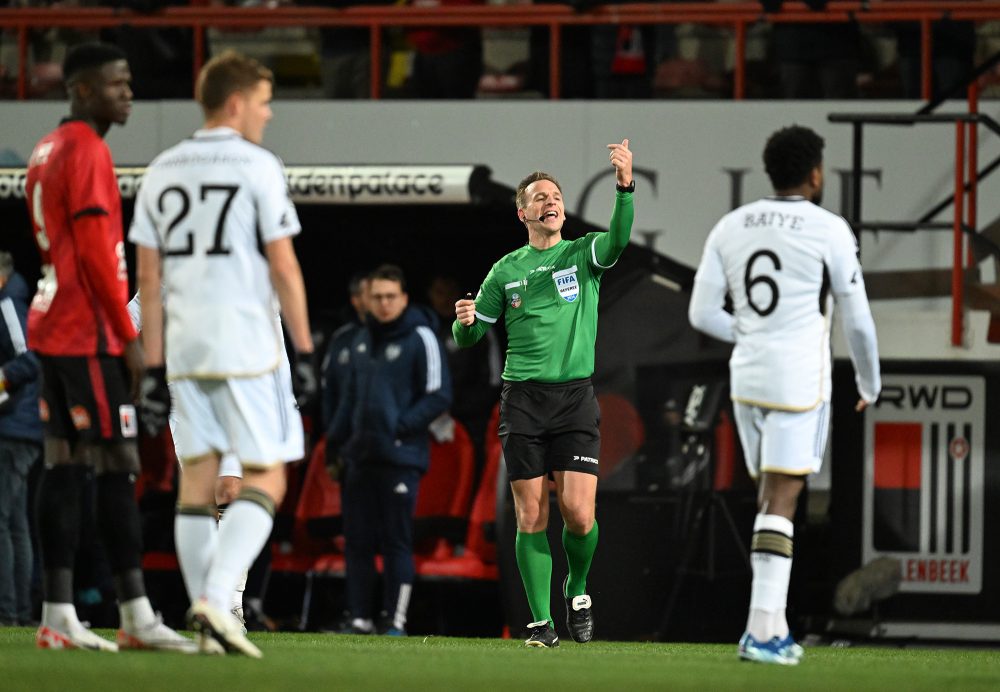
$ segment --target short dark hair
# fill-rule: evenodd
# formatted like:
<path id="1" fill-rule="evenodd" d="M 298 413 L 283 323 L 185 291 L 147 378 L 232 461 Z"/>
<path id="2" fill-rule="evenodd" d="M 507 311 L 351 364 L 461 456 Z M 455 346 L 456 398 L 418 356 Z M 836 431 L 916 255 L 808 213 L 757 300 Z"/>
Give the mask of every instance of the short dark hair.
<path id="1" fill-rule="evenodd" d="M 82 73 L 92 69 L 99 68 L 108 63 L 127 59 L 125 52 L 116 45 L 95 42 L 81 43 L 69 50 L 64 60 L 62 68 L 64 82 L 69 84 Z"/>
<path id="2" fill-rule="evenodd" d="M 407 292 L 406 280 L 403 271 L 399 266 L 391 264 L 382 264 L 372 271 L 368 276 L 369 281 L 380 280 L 387 280 L 399 283 L 402 292 Z"/>
<path id="3" fill-rule="evenodd" d="M 351 296 L 359 295 L 362 291 L 362 285 L 364 281 L 368 280 L 369 276 L 366 272 L 357 272 L 351 276 L 348 283 L 348 289 Z"/>
<path id="4" fill-rule="evenodd" d="M 527 205 L 526 190 L 531 184 L 540 180 L 547 180 L 551 182 L 562 192 L 561 186 L 553 175 L 540 171 L 535 171 L 524 178 L 518 185 L 516 192 L 515 202 L 518 209 L 522 209 Z"/>
<path id="5" fill-rule="evenodd" d="M 211 59 L 204 66 L 198 76 L 195 89 L 196 99 L 201 105 L 206 116 L 215 112 L 224 105 L 231 94 L 252 89 L 260 82 L 265 80 L 273 83 L 273 72 L 255 59 L 230 49 Z"/>
<path id="6" fill-rule="evenodd" d="M 763 156 L 765 169 L 775 190 L 783 190 L 796 187 L 804 183 L 812 170 L 822 164 L 823 138 L 807 127 L 793 125 L 781 129 L 772 134 L 765 145 Z"/>

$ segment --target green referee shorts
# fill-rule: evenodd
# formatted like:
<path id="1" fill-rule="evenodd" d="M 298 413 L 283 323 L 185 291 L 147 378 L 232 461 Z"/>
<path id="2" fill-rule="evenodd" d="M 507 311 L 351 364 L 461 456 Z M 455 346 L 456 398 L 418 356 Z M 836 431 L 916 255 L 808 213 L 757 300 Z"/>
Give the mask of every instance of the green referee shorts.
<path id="1" fill-rule="evenodd" d="M 591 381 L 587 378 L 563 383 L 505 382 L 501 392 L 499 432 L 509 479 L 513 481 L 534 478 L 556 471 L 573 471 L 597 475 L 600 449 L 600 413 Z"/>

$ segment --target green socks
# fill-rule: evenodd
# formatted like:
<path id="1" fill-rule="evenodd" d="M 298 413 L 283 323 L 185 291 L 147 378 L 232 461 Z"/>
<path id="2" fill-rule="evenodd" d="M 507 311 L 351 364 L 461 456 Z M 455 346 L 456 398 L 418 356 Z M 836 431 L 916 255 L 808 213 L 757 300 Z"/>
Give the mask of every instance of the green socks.
<path id="1" fill-rule="evenodd" d="M 515 551 L 518 566 L 534 622 L 552 621 L 550 613 L 550 597 L 552 561 L 548 538 L 545 531 L 534 533 L 525 533 L 518 531 L 516 536 Z"/>
<path id="2" fill-rule="evenodd" d="M 569 570 L 568 580 L 564 596 L 573 597 L 586 594 L 586 582 L 593 556 L 597 546 L 599 530 L 596 520 L 591 530 L 583 536 L 575 535 L 563 527 L 562 540 L 567 559 Z"/>

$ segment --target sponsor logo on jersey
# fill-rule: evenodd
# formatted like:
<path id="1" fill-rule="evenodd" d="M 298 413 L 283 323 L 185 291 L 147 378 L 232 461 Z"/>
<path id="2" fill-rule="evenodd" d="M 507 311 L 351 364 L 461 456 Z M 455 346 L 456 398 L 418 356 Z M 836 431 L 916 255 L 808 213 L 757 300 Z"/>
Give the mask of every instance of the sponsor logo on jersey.
<path id="1" fill-rule="evenodd" d="M 70 410 L 70 414 L 74 427 L 79 431 L 90 429 L 91 425 L 91 420 L 88 412 L 86 408 L 78 405 L 71 408 Z"/>
<path id="2" fill-rule="evenodd" d="M 884 555 L 900 560 L 903 593 L 978 594 L 983 588 L 984 541 L 986 386 L 982 376 L 926 376 L 890 374 L 883 376 L 882 399 L 865 412 L 865 476 L 863 514 L 863 563 Z"/>
<path id="3" fill-rule="evenodd" d="M 387 345 L 385 353 L 387 361 L 392 362 L 399 358 L 402 352 L 402 347 L 398 344 L 393 344 Z"/>
<path id="4" fill-rule="evenodd" d="M 123 438 L 132 438 L 137 436 L 137 422 L 135 409 L 133 405 L 119 405 L 119 416 L 121 433 Z"/>
<path id="5" fill-rule="evenodd" d="M 579 284 L 576 273 L 577 269 L 576 264 L 573 267 L 553 273 L 552 276 L 560 296 L 567 302 L 573 302 L 579 297 Z"/>
<path id="6" fill-rule="evenodd" d="M 517 293 L 513 293 L 511 297 L 510 304 L 512 308 L 516 309 L 520 307 L 522 303 L 521 296 Z"/>

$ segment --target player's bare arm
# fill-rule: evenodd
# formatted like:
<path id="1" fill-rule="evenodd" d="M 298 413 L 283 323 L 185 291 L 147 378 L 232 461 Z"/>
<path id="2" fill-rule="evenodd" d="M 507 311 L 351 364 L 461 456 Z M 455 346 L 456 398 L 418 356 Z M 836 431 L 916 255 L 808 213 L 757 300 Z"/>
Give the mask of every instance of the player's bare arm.
<path id="1" fill-rule="evenodd" d="M 161 277 L 160 254 L 158 249 L 139 245 L 137 249 L 137 280 L 143 326 L 141 334 L 142 343 L 145 353 L 145 367 L 159 367 L 164 365 L 163 338 L 163 309 L 161 295 Z"/>
<path id="2" fill-rule="evenodd" d="M 312 353 L 314 349 L 309 324 L 305 289 L 301 269 L 296 256 L 291 238 L 283 237 L 268 243 L 266 247 L 266 252 L 270 268 L 271 279 L 279 298 L 283 320 L 296 351 L 303 354 Z"/>

